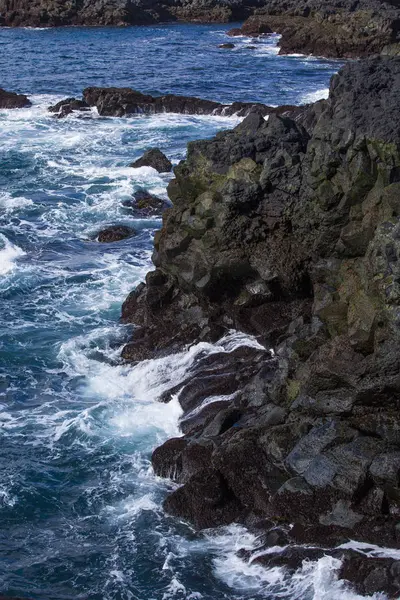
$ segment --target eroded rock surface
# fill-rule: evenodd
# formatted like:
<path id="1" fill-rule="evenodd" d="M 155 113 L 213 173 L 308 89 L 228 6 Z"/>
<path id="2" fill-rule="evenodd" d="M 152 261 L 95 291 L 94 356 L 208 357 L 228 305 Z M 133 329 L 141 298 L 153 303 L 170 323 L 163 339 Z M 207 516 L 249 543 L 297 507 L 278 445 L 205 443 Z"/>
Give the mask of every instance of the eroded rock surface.
<path id="1" fill-rule="evenodd" d="M 255 37 L 276 32 L 281 34 L 280 49 L 281 54 L 301 53 L 338 58 L 364 57 L 382 53 L 398 56 L 400 45 L 400 8 L 397 2 L 382 2 L 378 0 L 358 0 L 351 2 L 340 0 L 331 0 L 327 2 L 319 0 L 286 0 L 270 0 L 261 8 L 256 10 L 241 28 L 231 30 L 230 35 L 246 35 Z"/>
<path id="2" fill-rule="evenodd" d="M 3 89 L 0 89 L 0 109 L 11 109 L 22 108 L 31 106 L 31 102 L 26 95 L 7 91 Z"/>
<path id="3" fill-rule="evenodd" d="M 90 106 L 95 106 L 101 116 L 114 116 L 118 117 L 136 114 L 155 114 L 168 112 L 181 114 L 218 115 L 230 116 L 234 115 L 245 116 L 255 112 L 263 116 L 271 114 L 279 114 L 302 110 L 298 107 L 291 106 L 273 107 L 258 103 L 251 103 L 235 102 L 229 105 L 225 105 L 214 101 L 192 97 L 172 95 L 159 96 L 155 97 L 137 91 L 130 88 L 104 88 L 92 87 L 84 90 L 83 95 L 84 101 Z"/>
<path id="4" fill-rule="evenodd" d="M 168 442 L 154 452 L 153 463 L 156 473 L 176 479 L 182 486 L 166 499 L 166 510 L 203 527 L 239 520 L 248 524 L 264 520 L 295 525 L 289 536 L 294 542 L 330 546 L 354 539 L 398 548 L 400 540 L 400 424 L 398 415 L 400 398 L 400 135 L 398 124 L 400 96 L 400 60 L 377 58 L 346 65 L 331 81 L 329 100 L 319 102 L 293 116 L 271 115 L 268 121 L 253 113 L 232 131 L 218 133 L 214 139 L 189 143 L 187 159 L 178 166 L 168 192 L 174 206 L 164 212 L 162 229 L 156 235 L 153 259 L 156 269 L 124 302 L 123 318 L 140 326 L 124 352 L 125 359 L 139 360 L 192 341 L 219 339 L 230 328 L 253 334 L 267 348 L 274 347 L 275 355 L 260 351 L 241 356 L 208 358 L 178 392 L 183 411 L 183 438 Z M 389 563 L 371 574 L 368 567 L 359 589 L 367 592 L 386 577 L 385 589 L 394 590 L 397 567 Z"/>

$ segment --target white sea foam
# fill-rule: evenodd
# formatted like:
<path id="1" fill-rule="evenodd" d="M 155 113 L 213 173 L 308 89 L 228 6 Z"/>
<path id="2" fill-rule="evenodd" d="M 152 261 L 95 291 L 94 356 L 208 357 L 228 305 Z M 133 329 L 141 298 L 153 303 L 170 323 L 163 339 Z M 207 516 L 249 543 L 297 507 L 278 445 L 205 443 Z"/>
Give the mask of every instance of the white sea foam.
<path id="1" fill-rule="evenodd" d="M 33 204 L 32 200 L 26 198 L 22 196 L 18 196 L 14 197 L 7 192 L 2 191 L 4 192 L 0 192 L 0 215 L 3 210 L 6 213 L 10 213 L 19 210 L 28 206 L 32 206 Z"/>
<path id="2" fill-rule="evenodd" d="M 14 269 L 17 259 L 27 254 L 20 248 L 7 239 L 5 235 L 0 234 L 0 276 L 8 273 Z"/>
<path id="3" fill-rule="evenodd" d="M 317 102 L 319 100 L 323 99 L 327 99 L 329 95 L 329 88 L 324 88 L 313 92 L 309 92 L 305 94 L 301 97 L 301 104 L 305 104 Z"/>
<path id="4" fill-rule="evenodd" d="M 216 553 L 214 560 L 215 574 L 230 587 L 235 590 L 244 592 L 249 591 L 261 598 L 316 600 L 360 600 L 364 597 L 352 591 L 346 582 L 338 579 L 338 574 L 341 564 L 340 560 L 327 555 L 316 561 L 304 560 L 301 568 L 293 574 L 289 574 L 285 569 L 280 567 L 266 568 L 257 563 L 240 558 L 237 554 L 238 549 L 256 550 L 259 543 L 258 538 L 242 527 L 236 525 L 232 525 L 215 533 L 206 534 L 206 541 L 207 551 Z M 386 595 L 378 593 L 369 598 L 376 600 L 386 600 Z"/>

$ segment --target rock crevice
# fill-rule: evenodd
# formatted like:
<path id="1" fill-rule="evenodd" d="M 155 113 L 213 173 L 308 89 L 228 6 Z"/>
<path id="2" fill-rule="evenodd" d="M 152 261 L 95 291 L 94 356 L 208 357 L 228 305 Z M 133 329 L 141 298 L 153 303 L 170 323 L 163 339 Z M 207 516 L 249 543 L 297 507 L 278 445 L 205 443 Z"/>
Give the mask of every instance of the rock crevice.
<path id="1" fill-rule="evenodd" d="M 275 353 L 254 349 L 201 362 L 178 394 L 184 411 L 182 439 L 171 440 L 153 453 L 155 473 L 172 476 L 183 485 L 166 499 L 166 509 L 202 528 L 234 521 L 296 524 L 291 538 L 326 545 L 353 538 L 393 546 L 399 545 L 400 483 L 400 428 L 398 416 L 400 397 L 400 135 L 398 126 L 400 59 L 375 58 L 347 65 L 332 79 L 329 100 L 318 102 L 294 116 L 271 115 L 267 120 L 253 113 L 233 130 L 217 134 L 215 139 L 189 143 L 187 159 L 175 168 L 175 178 L 168 187 L 173 206 L 164 212 L 162 230 L 156 234 L 153 259 L 156 269 L 125 301 L 122 318 L 139 326 L 123 353 L 128 360 L 141 360 L 198 340 L 216 340 L 232 328 L 254 335 L 265 348 L 273 347 Z"/>

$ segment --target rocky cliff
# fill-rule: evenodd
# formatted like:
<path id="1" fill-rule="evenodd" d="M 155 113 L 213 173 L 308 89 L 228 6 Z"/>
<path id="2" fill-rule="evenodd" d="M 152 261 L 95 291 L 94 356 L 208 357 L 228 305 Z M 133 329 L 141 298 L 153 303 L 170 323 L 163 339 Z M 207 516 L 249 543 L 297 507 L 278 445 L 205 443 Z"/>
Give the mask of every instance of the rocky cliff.
<path id="1" fill-rule="evenodd" d="M 171 440 L 154 452 L 153 465 L 158 474 L 172 477 L 182 485 L 166 499 L 166 509 L 202 528 L 236 520 L 286 530 L 285 539 L 331 545 L 350 538 L 399 546 L 400 482 L 400 211 L 400 131 L 398 126 L 400 79 L 400 59 L 376 58 L 346 65 L 331 81 L 329 98 L 303 110 L 294 117 L 271 115 L 268 120 L 252 113 L 236 129 L 218 134 L 213 140 L 189 143 L 187 159 L 176 168 L 168 191 L 174 206 L 164 213 L 163 226 L 155 237 L 154 272 L 125 300 L 123 318 L 139 326 L 123 353 L 128 360 L 138 360 L 180 347 L 185 343 L 218 338 L 233 328 L 253 334 L 270 353 L 257 345 L 200 361 L 188 382 L 178 391 L 183 410 L 183 438 Z M 212 396 L 216 401 L 201 408 L 205 398 Z M 386 575 L 396 567 L 385 565 Z M 295 523 L 290 531 L 284 526 Z"/>
<path id="2" fill-rule="evenodd" d="M 95 26 L 145 24 L 177 20 L 199 22 L 226 22 L 243 19 L 249 16 L 256 7 L 263 4 L 261 0 L 0 0 L 0 25 L 13 26 L 54 26 L 77 25 Z"/>
<path id="3" fill-rule="evenodd" d="M 316 0 L 269 0 L 250 17 L 241 28 L 232 30 L 230 35 L 245 35 L 256 36 L 276 32 L 281 34 L 280 49 L 281 54 L 301 53 L 338 58 L 364 57 L 380 53 L 394 55 L 398 55 L 400 51 L 400 11 L 398 2 L 383 2 L 379 0 L 357 0 L 351 3 L 344 0 L 330 0 L 326 1 Z"/>

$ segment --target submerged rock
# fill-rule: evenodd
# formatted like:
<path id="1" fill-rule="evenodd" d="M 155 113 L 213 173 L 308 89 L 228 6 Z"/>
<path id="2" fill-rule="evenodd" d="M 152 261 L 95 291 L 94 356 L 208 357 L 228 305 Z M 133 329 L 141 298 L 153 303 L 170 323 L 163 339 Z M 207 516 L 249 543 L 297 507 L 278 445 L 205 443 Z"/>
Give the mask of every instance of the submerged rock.
<path id="1" fill-rule="evenodd" d="M 160 149 L 156 148 L 153 148 L 145 152 L 143 156 L 131 164 L 130 167 L 137 168 L 145 166 L 155 168 L 158 172 L 163 173 L 170 172 L 172 169 L 172 163 Z"/>
<path id="2" fill-rule="evenodd" d="M 0 109 L 11 109 L 22 108 L 31 106 L 31 102 L 26 95 L 14 93 L 15 92 L 9 92 L 3 89 L 0 89 Z"/>
<path id="3" fill-rule="evenodd" d="M 134 193 L 133 199 L 124 201 L 122 205 L 126 208 L 129 208 L 132 213 L 138 216 L 157 216 L 162 214 L 162 213 L 169 205 L 166 201 L 150 193 L 147 190 L 141 189 Z"/>
<path id="4" fill-rule="evenodd" d="M 136 231 L 132 228 L 127 226 L 121 225 L 115 225 L 106 228 L 102 230 L 98 233 L 96 238 L 98 242 L 105 243 L 109 243 L 119 241 L 136 235 Z"/>
<path id="5" fill-rule="evenodd" d="M 218 47 L 222 49 L 232 49 L 236 46 L 235 45 L 234 43 L 222 43 L 224 44 L 220 44 Z"/>

